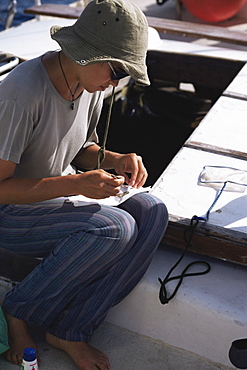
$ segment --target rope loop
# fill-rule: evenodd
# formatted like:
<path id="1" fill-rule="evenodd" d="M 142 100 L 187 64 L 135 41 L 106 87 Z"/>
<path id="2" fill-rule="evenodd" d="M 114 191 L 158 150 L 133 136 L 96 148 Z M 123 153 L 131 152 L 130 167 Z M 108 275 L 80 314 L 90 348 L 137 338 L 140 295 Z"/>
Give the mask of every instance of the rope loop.
<path id="1" fill-rule="evenodd" d="M 194 261 L 189 264 L 185 268 L 180 275 L 179 275 L 164 279 L 164 281 L 163 282 L 160 278 L 158 279 L 161 285 L 159 296 L 160 301 L 163 305 L 169 303 L 170 300 L 175 296 L 185 277 L 189 277 L 203 275 L 208 273 L 211 269 L 211 267 L 209 263 L 204 261 Z M 179 280 L 177 285 L 172 294 L 168 297 L 166 286 L 169 282 L 175 280 Z M 195 272 L 187 273 L 186 273 L 193 265 L 202 265 L 206 266 L 205 270 Z"/>
<path id="2" fill-rule="evenodd" d="M 181 273 L 182 274 L 169 277 L 175 269 L 180 263 L 184 257 L 188 249 L 192 245 L 190 244 L 199 221 L 199 217 L 193 216 L 190 221 L 190 225 L 185 229 L 184 234 L 184 240 L 186 244 L 183 253 L 177 261 L 172 267 L 162 282 L 161 278 L 158 279 L 161 285 L 159 292 L 159 299 L 162 305 L 166 304 L 175 296 L 185 277 L 197 276 L 207 274 L 211 269 L 210 263 L 203 261 L 194 261 L 187 265 Z M 166 287 L 169 282 L 175 280 L 179 280 L 172 294 L 168 298 L 168 295 Z M 186 273 L 193 265 L 202 265 L 206 266 L 206 270 L 190 273 Z"/>
<path id="3" fill-rule="evenodd" d="M 184 235 L 184 239 L 187 244 L 191 244 L 190 243 L 193 237 L 195 229 L 197 226 L 199 221 L 198 220 L 196 217 L 197 216 L 193 216 L 190 221 L 190 224 L 188 228 L 186 230 L 185 228 Z"/>
<path id="4" fill-rule="evenodd" d="M 185 247 L 182 254 L 178 260 L 170 270 L 163 281 L 159 277 L 158 280 L 161 285 L 159 293 L 159 299 L 162 304 L 166 304 L 174 297 L 183 281 L 184 277 L 202 275 L 206 274 L 211 270 L 211 266 L 208 262 L 200 261 L 195 261 L 191 263 L 183 270 L 181 274 L 170 278 L 172 272 L 179 264 L 182 260 L 186 252 L 191 245 L 190 244 L 199 221 L 207 222 L 209 220 L 209 216 L 212 209 L 215 205 L 218 200 L 225 189 L 228 181 L 224 181 L 222 186 L 217 195 L 215 199 L 209 208 L 205 217 L 199 216 L 199 217 L 195 215 L 191 218 L 189 226 L 185 229 L 183 234 L 185 243 Z M 179 280 L 175 289 L 169 298 L 166 289 L 166 284 L 173 280 Z M 197 264 L 206 266 L 206 270 L 193 273 L 186 273 L 190 267 Z M 243 185 L 246 186 L 246 184 Z"/>

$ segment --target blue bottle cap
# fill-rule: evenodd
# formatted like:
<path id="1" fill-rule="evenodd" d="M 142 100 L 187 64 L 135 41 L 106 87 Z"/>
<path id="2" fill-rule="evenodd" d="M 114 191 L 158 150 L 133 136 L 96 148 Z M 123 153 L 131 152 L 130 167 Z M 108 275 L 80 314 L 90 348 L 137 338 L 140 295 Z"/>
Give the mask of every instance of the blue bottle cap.
<path id="1" fill-rule="evenodd" d="M 34 361 L 36 358 L 36 350 L 33 348 L 29 347 L 25 349 L 24 352 L 23 359 L 26 361 Z"/>

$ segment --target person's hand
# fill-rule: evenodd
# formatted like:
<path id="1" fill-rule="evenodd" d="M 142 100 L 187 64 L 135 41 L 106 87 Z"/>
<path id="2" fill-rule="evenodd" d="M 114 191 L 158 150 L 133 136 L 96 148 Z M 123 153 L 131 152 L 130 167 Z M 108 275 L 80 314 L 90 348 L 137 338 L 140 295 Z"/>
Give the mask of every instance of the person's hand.
<path id="1" fill-rule="evenodd" d="M 94 170 L 82 173 L 83 174 L 76 175 L 77 181 L 76 185 L 77 189 L 76 193 L 81 194 L 87 197 L 95 199 L 101 199 L 106 198 L 110 196 L 116 196 L 120 192 L 120 188 L 122 184 L 123 184 L 125 180 L 123 176 L 118 176 L 112 175 L 105 171 L 101 169 L 97 170 Z"/>
<path id="2" fill-rule="evenodd" d="M 145 168 L 141 157 L 134 153 L 129 153 L 131 154 L 120 154 L 116 156 L 114 163 L 114 169 L 118 175 L 124 176 L 125 180 L 125 182 L 133 187 L 139 188 L 145 184 L 148 174 L 146 168 Z M 126 174 L 130 174 L 130 178 L 128 175 Z"/>

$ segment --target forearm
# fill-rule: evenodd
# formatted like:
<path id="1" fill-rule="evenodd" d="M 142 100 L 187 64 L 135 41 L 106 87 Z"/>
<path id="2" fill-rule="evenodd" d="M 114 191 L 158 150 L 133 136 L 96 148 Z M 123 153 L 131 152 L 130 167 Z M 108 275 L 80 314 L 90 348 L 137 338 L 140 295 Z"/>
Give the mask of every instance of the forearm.
<path id="1" fill-rule="evenodd" d="M 52 178 L 33 179 L 8 178 L 0 182 L 0 204 L 23 204 L 34 203 L 55 198 L 62 196 L 65 196 L 73 194 L 78 193 L 78 190 L 76 186 L 76 175 L 69 175 L 71 176 L 51 177 Z"/>
<path id="2" fill-rule="evenodd" d="M 144 185 L 146 181 L 148 175 L 144 165 L 141 157 L 134 153 L 122 154 L 105 150 L 105 157 L 101 165 L 101 169 L 107 170 L 114 169 L 117 174 L 124 177 L 126 183 L 130 185 L 138 188 Z M 79 168 L 91 170 L 95 168 L 97 164 L 97 157 L 99 149 L 99 146 L 95 144 L 87 148 L 81 153 L 76 158 L 74 162 Z"/>
<path id="3" fill-rule="evenodd" d="M 98 152 L 100 148 L 97 144 L 94 144 L 85 149 L 83 152 L 74 159 L 73 163 L 80 168 L 91 170 L 95 168 L 97 164 L 97 162 Z M 101 165 L 101 168 L 106 170 L 111 169 L 113 169 L 117 158 L 121 156 L 121 154 L 113 152 L 106 150 L 105 153 L 105 158 Z"/>

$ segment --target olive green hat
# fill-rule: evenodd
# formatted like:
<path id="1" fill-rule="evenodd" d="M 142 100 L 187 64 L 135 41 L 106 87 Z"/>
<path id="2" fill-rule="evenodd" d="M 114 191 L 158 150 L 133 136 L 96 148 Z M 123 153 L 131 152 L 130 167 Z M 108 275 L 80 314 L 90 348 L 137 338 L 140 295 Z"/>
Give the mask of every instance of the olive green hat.
<path id="1" fill-rule="evenodd" d="M 126 73 L 130 75 L 135 80 L 137 84 L 144 85 L 149 85 L 150 83 L 147 72 L 146 61 L 146 56 L 148 41 L 148 26 L 146 18 L 140 9 L 128 0 L 92 0 L 86 7 L 74 25 L 65 27 L 52 26 L 50 31 L 52 39 L 57 41 L 65 54 L 76 63 L 82 66 L 91 64 L 111 61 L 119 62 Z"/>

